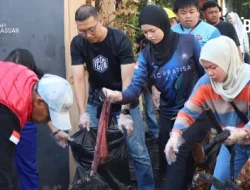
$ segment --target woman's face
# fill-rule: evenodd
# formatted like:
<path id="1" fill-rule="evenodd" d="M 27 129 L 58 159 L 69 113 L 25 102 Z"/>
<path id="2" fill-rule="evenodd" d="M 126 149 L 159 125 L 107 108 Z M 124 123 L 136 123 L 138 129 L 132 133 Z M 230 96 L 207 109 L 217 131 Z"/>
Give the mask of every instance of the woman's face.
<path id="1" fill-rule="evenodd" d="M 202 64 L 205 69 L 206 72 L 209 77 L 215 82 L 221 83 L 225 81 L 226 79 L 226 74 L 223 70 L 222 68 L 215 64 L 211 62 L 204 60 L 202 60 Z"/>
<path id="2" fill-rule="evenodd" d="M 146 38 L 154 44 L 160 43 L 163 40 L 164 36 L 164 32 L 159 28 L 152 25 L 146 24 L 142 25 L 141 24 L 141 29 Z"/>
<path id="3" fill-rule="evenodd" d="M 228 17 L 227 18 L 229 23 L 233 24 L 233 22 L 232 17 L 228 15 Z"/>

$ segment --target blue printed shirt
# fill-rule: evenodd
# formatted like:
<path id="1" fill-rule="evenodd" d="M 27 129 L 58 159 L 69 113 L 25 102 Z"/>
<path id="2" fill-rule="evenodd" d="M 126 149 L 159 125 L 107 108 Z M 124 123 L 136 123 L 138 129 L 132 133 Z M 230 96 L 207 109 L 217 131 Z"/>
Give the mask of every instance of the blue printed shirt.
<path id="1" fill-rule="evenodd" d="M 172 31 L 182 34 L 193 34 L 199 41 L 201 46 L 204 46 L 206 42 L 210 40 L 211 39 L 216 38 L 220 36 L 222 36 L 221 35 L 218 29 L 211 25 L 203 21 L 200 21 L 200 22 L 194 29 L 190 28 L 183 28 L 181 24 L 179 23 L 171 27 Z"/>
<path id="2" fill-rule="evenodd" d="M 148 79 L 152 80 L 157 89 L 161 92 L 161 97 L 160 108 L 168 118 L 172 118 L 176 116 L 179 110 L 183 107 L 185 102 L 188 98 L 195 84 L 198 80 L 204 73 L 204 70 L 199 63 L 199 59 L 201 47 L 197 39 L 193 35 L 189 34 L 180 34 L 178 44 L 176 50 L 173 55 L 171 59 L 163 65 L 159 67 L 155 63 L 154 59 L 150 57 L 149 50 L 149 46 L 145 47 L 139 55 L 138 60 L 137 58 L 138 65 L 135 69 L 134 74 L 132 81 L 130 85 L 127 89 L 122 92 L 123 98 L 123 103 L 126 104 L 139 97 L 142 91 L 147 84 Z"/>

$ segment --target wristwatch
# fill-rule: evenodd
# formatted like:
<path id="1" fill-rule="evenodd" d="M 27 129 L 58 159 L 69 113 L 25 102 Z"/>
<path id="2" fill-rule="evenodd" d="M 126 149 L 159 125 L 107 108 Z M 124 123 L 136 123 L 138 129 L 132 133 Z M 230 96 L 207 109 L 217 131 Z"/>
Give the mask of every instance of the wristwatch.
<path id="1" fill-rule="evenodd" d="M 125 115 L 130 115 L 130 113 L 129 109 L 123 109 L 119 112 Z"/>

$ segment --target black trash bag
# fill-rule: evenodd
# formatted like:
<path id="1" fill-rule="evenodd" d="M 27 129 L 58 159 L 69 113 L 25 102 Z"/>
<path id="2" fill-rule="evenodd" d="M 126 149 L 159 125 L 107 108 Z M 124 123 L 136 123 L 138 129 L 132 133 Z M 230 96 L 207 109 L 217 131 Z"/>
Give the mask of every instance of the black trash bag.
<path id="1" fill-rule="evenodd" d="M 71 147 L 73 156 L 76 162 L 77 167 L 76 172 L 72 185 L 71 190 L 82 190 L 80 189 L 89 190 L 104 190 L 109 189 L 118 190 L 128 190 L 133 189 L 131 183 L 129 170 L 127 148 L 126 149 L 125 135 L 116 129 L 108 129 L 107 133 L 108 151 L 108 156 L 104 164 L 99 165 L 97 171 L 97 175 L 93 176 L 90 176 L 91 169 L 91 165 L 94 157 L 94 150 L 96 143 L 97 132 L 97 128 L 91 128 L 89 132 L 85 129 L 79 131 L 71 137 L 75 140 L 68 143 Z"/>

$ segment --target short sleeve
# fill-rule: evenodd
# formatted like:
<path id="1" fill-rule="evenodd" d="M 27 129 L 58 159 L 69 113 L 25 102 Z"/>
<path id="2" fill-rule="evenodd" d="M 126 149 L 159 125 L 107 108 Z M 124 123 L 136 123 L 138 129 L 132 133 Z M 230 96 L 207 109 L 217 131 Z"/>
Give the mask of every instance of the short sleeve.
<path id="1" fill-rule="evenodd" d="M 217 37 L 221 36 L 221 34 L 217 28 L 216 27 L 210 38 L 211 39 L 217 38 Z"/>
<path id="2" fill-rule="evenodd" d="M 131 43 L 128 37 L 125 35 L 122 39 L 120 43 L 119 43 L 117 48 L 119 48 L 118 53 L 119 58 L 120 62 L 120 64 L 129 64 L 134 63 L 134 57 Z"/>
<path id="3" fill-rule="evenodd" d="M 84 56 L 83 39 L 79 34 L 78 36 L 76 36 L 72 39 L 71 43 L 70 48 L 71 57 L 72 65 L 80 65 L 85 63 Z"/>

